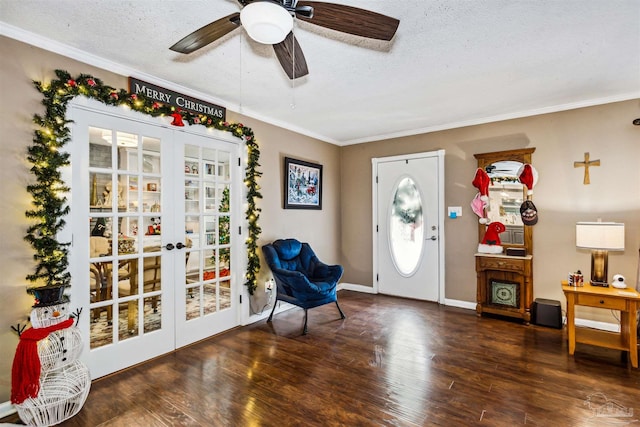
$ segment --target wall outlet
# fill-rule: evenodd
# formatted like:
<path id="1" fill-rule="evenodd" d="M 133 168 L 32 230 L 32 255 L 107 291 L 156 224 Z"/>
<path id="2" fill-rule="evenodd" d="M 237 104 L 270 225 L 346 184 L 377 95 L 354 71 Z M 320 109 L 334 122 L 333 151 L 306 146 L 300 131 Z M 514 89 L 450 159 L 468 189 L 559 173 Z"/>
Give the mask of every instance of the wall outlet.
<path id="1" fill-rule="evenodd" d="M 275 282 L 274 279 L 269 279 L 269 280 L 265 282 L 265 290 L 270 292 L 271 291 L 272 291 L 275 286 Z"/>

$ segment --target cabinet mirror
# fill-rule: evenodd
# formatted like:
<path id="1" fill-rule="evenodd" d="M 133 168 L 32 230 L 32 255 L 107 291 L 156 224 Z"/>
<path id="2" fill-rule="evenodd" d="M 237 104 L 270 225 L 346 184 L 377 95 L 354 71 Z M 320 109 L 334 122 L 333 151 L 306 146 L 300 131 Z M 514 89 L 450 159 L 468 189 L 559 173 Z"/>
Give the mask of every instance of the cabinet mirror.
<path id="1" fill-rule="evenodd" d="M 532 231 L 531 227 L 523 225 L 520 213 L 520 207 L 526 197 L 527 188 L 519 182 L 518 173 L 521 166 L 526 163 L 531 163 L 531 156 L 535 148 L 515 150 L 478 154 L 474 155 L 478 162 L 478 167 L 484 169 L 491 180 L 488 193 L 489 199 L 487 214 L 489 222 L 500 222 L 505 225 L 506 230 L 499 235 L 503 247 L 525 247 L 527 255 L 532 253 Z M 479 223 L 479 239 L 482 240 L 486 229 L 485 225 Z"/>

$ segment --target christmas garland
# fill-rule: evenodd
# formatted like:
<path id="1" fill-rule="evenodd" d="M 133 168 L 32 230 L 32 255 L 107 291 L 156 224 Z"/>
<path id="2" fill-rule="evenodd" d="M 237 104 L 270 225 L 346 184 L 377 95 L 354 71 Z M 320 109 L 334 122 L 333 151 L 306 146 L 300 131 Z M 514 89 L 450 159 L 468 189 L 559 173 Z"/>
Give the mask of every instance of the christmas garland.
<path id="1" fill-rule="evenodd" d="M 173 118 L 173 125 L 182 126 L 185 121 L 191 125 L 202 125 L 206 127 L 228 132 L 244 141 L 248 152 L 248 158 L 245 175 L 245 184 L 247 188 L 247 208 L 245 213 L 248 224 L 248 237 L 246 241 L 248 260 L 245 285 L 252 296 L 257 286 L 257 274 L 260 268 L 260 262 L 257 253 L 257 241 L 261 232 L 258 222 L 260 209 L 256 204 L 256 199 L 262 198 L 257 180 L 262 174 L 258 171 L 260 151 L 252 130 L 240 123 L 231 123 L 204 115 L 188 112 L 147 99 L 140 95 L 133 94 L 106 85 L 99 79 L 85 73 L 73 78 L 66 71 L 56 70 L 57 79 L 47 83 L 33 81 L 34 85 L 44 96 L 42 103 L 47 108 L 44 116 L 36 114 L 33 120 L 39 127 L 34 134 L 33 143 L 28 149 L 28 159 L 32 166 L 31 171 L 36 177 L 36 183 L 28 186 L 27 190 L 32 196 L 32 208 L 24 214 L 35 222 L 28 228 L 25 238 L 35 250 L 34 258 L 37 263 L 34 273 L 25 277 L 31 283 L 44 282 L 48 286 L 69 286 L 71 278 L 68 268 L 68 249 L 70 244 L 56 241 L 57 234 L 65 225 L 64 218 L 70 211 L 65 194 L 71 190 L 61 178 L 61 168 L 70 165 L 69 154 L 59 151 L 71 138 L 66 115 L 67 103 L 77 96 L 85 96 L 113 106 L 125 106 L 133 110 L 153 116 L 169 116 Z"/>
<path id="2" fill-rule="evenodd" d="M 494 177 L 490 177 L 491 183 L 491 185 L 503 183 L 520 183 L 519 177 L 503 176 L 498 176 Z"/>

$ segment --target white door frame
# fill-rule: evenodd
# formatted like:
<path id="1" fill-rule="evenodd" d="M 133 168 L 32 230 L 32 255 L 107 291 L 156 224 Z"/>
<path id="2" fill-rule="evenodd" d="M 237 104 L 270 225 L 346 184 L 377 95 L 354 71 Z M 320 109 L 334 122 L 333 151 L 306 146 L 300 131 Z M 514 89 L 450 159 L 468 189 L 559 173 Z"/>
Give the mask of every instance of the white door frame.
<path id="1" fill-rule="evenodd" d="M 379 293 L 377 276 L 379 271 L 378 246 L 378 236 L 377 229 L 379 221 L 378 212 L 378 192 L 377 185 L 378 165 L 382 162 L 409 160 L 418 158 L 433 157 L 437 157 L 438 161 L 438 186 L 437 190 L 438 196 L 438 228 L 439 232 L 438 247 L 438 267 L 439 271 L 438 276 L 438 303 L 444 304 L 445 300 L 445 263 L 444 259 L 445 251 L 445 244 L 444 221 L 445 216 L 444 207 L 444 161 L 445 149 L 435 151 L 378 158 L 372 158 L 372 211 L 373 219 L 372 223 L 373 263 L 373 271 L 372 280 L 374 293 Z"/>

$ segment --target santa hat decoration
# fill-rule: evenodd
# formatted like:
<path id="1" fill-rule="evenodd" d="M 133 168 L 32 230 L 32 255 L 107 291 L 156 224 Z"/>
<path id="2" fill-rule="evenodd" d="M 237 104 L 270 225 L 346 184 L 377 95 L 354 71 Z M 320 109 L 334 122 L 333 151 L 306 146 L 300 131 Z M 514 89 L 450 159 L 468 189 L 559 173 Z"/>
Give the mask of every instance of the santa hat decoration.
<path id="1" fill-rule="evenodd" d="M 527 187 L 527 199 L 522 204 L 520 208 L 521 217 L 524 225 L 533 226 L 538 222 L 538 217 L 537 208 L 531 200 L 534 186 L 537 184 L 538 178 L 538 174 L 535 168 L 529 164 L 525 164 L 518 170 L 518 174 L 520 182 Z"/>
<path id="2" fill-rule="evenodd" d="M 480 198 L 480 193 L 477 193 L 473 200 L 472 200 L 470 205 L 474 213 L 481 218 L 483 218 L 484 214 L 484 209 L 485 205 L 483 201 Z"/>
<path id="3" fill-rule="evenodd" d="M 528 164 L 524 164 L 518 171 L 519 181 L 527 187 L 527 196 L 531 196 L 533 193 L 533 187 L 537 184 L 538 178 L 538 173 L 536 169 L 532 165 Z"/>
<path id="4" fill-rule="evenodd" d="M 483 224 L 487 224 L 489 220 L 486 218 L 485 213 L 486 203 L 481 198 L 481 194 L 477 193 L 470 205 L 473 211 L 479 218 L 479 223 Z"/>
<path id="5" fill-rule="evenodd" d="M 488 202 L 489 198 L 488 197 L 488 190 L 490 182 L 490 178 L 485 170 L 481 168 L 478 168 L 472 183 L 479 190 L 481 198 L 484 202 Z"/>
<path id="6" fill-rule="evenodd" d="M 488 224 L 489 220 L 486 216 L 486 209 L 489 201 L 488 190 L 490 182 L 490 178 L 484 169 L 478 168 L 472 183 L 479 191 L 471 202 L 472 211 L 479 216 L 479 222 L 482 224 Z"/>
<path id="7" fill-rule="evenodd" d="M 491 222 L 487 227 L 484 237 L 482 241 L 478 246 L 478 253 L 484 253 L 499 254 L 503 252 L 503 247 L 501 246 L 501 242 L 499 234 L 505 231 L 506 227 L 502 223 L 498 222 Z"/>

